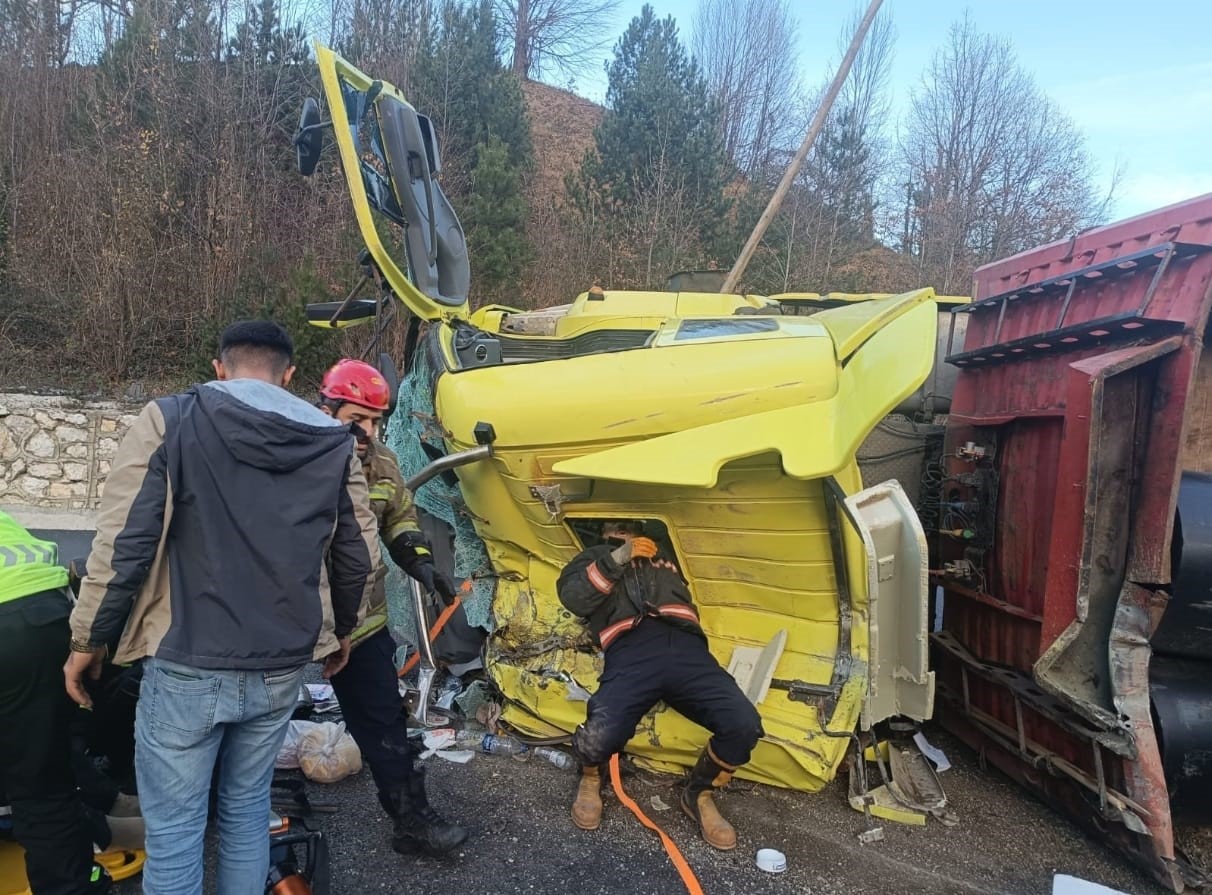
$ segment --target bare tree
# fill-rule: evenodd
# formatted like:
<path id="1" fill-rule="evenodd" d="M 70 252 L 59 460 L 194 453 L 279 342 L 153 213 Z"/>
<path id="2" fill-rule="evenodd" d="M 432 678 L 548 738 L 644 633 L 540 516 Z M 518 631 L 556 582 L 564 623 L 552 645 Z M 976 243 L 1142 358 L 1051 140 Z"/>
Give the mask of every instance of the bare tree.
<path id="1" fill-rule="evenodd" d="M 55 376 L 117 382 L 125 377 L 189 376 L 189 356 L 217 320 L 274 302 L 293 311 L 304 294 L 328 297 L 323 282 L 302 275 L 310 261 L 332 268 L 348 254 L 348 217 L 339 170 L 329 165 L 307 184 L 291 172 L 291 140 L 302 96 L 315 91 L 304 33 L 287 21 L 278 0 L 162 3 L 141 1 L 133 17 L 125 3 L 88 0 L 60 9 L 77 17 L 66 32 L 61 19 L 50 33 L 71 37 L 66 50 L 52 40 L 9 39 L 30 24 L 0 0 L 0 80 L 9 88 L 0 93 L 0 319 L 19 350 L 0 360 L 0 376 Z M 46 354 L 51 346 L 68 348 L 73 364 L 31 369 L 28 358 Z M 98 64 L 58 64 L 64 52 L 69 60 Z"/>
<path id="2" fill-rule="evenodd" d="M 428 0 L 334 0 L 333 27 L 336 46 L 347 58 L 367 71 L 374 71 L 406 92 L 410 89 L 410 78 L 419 54 L 426 52 L 436 22 L 442 13 L 441 4 Z M 341 3 L 349 6 L 340 17 L 336 10 Z"/>
<path id="3" fill-rule="evenodd" d="M 752 0 L 739 8 L 733 0 L 700 0 L 694 19 L 692 50 L 721 109 L 722 137 L 726 151 L 742 173 L 751 178 L 794 150 L 802 133 L 804 116 L 800 83 L 795 62 L 797 23 L 791 13 L 790 0 Z"/>
<path id="4" fill-rule="evenodd" d="M 839 95 L 837 106 L 840 112 L 849 110 L 854 118 L 854 125 L 863 136 L 864 141 L 875 147 L 879 143 L 889 115 L 889 81 L 896 34 L 892 18 L 885 7 L 875 18 L 855 60 L 849 76 Z M 862 10 L 857 7 L 838 39 L 839 52 L 843 54 L 862 18 Z"/>
<path id="5" fill-rule="evenodd" d="M 942 292 L 966 288 L 972 269 L 981 263 L 1064 236 L 1100 219 L 1107 205 L 1096 198 L 1093 167 L 1082 134 L 1022 69 L 1009 41 L 977 32 L 968 18 L 952 25 L 948 43 L 930 64 L 912 96 L 901 144 L 909 182 L 906 245 L 916 258 L 920 275 Z"/>
<path id="6" fill-rule="evenodd" d="M 598 61 L 592 52 L 605 46 L 614 14 L 621 0 L 494 0 L 494 8 L 514 73 L 525 79 L 535 79 L 556 73 L 572 77 L 597 67 Z"/>
<path id="7" fill-rule="evenodd" d="M 807 170 L 806 181 L 813 199 L 806 220 L 809 227 L 812 247 L 810 267 L 822 286 L 830 284 L 833 268 L 857 252 L 869 248 L 875 238 L 876 184 L 887 168 L 884 134 L 889 109 L 888 86 L 895 36 L 892 20 L 885 10 L 874 19 Z M 839 36 L 839 51 L 845 51 L 862 19 L 862 11 L 857 8 Z"/>
<path id="8" fill-rule="evenodd" d="M 769 257 L 758 261 L 753 280 L 770 288 L 820 290 L 855 287 L 854 259 L 875 246 L 877 185 L 886 168 L 885 131 L 888 113 L 888 82 L 895 35 L 892 19 L 884 7 L 874 17 L 825 124 L 799 177 L 789 190 L 787 203 L 766 246 Z M 867 13 L 864 5 L 856 8 L 838 34 L 839 57 L 845 56 Z M 819 106 L 828 86 L 823 83 L 807 106 L 811 110 Z M 843 280 L 834 275 L 841 266 L 852 269 Z M 798 123 L 809 116 L 795 115 Z"/>

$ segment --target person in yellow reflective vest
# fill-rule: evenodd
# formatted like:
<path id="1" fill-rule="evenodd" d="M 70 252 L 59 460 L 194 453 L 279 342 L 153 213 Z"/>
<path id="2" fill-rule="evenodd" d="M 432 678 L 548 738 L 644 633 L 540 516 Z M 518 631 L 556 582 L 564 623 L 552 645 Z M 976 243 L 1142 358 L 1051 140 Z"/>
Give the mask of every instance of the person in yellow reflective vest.
<path id="1" fill-rule="evenodd" d="M 62 666 L 70 650 L 68 571 L 57 563 L 57 544 L 36 538 L 9 515 L 0 511 L 0 785 L 12 810 L 14 836 L 25 850 L 27 879 L 33 895 L 76 895 L 109 891 L 109 876 L 93 861 L 93 839 L 85 826 L 70 757 L 70 727 L 76 707 L 64 690 Z"/>

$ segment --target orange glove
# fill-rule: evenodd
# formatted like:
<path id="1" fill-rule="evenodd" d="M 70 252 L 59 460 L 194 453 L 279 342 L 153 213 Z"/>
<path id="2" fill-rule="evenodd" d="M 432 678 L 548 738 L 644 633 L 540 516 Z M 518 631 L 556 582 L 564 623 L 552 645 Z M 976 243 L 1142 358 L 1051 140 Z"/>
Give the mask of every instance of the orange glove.
<path id="1" fill-rule="evenodd" d="M 630 543 L 632 560 L 641 559 L 651 559 L 656 556 L 658 549 L 657 544 L 652 540 L 646 537 L 634 537 Z"/>

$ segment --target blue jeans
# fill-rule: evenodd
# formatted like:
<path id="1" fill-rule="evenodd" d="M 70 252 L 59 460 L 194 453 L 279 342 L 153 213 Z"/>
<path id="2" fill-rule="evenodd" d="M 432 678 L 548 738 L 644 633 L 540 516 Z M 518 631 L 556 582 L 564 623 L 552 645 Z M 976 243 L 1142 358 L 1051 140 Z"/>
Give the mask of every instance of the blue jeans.
<path id="1" fill-rule="evenodd" d="M 146 826 L 147 861 L 143 874 L 143 895 L 198 895 L 202 892 L 203 846 L 212 778 L 218 762 L 217 822 L 220 839 L 217 890 L 225 895 L 263 895 L 269 860 L 270 787 L 276 758 L 301 686 L 303 667 L 267 672 L 200 669 L 159 659 L 146 660 L 136 716 L 136 769 L 141 807 Z"/>

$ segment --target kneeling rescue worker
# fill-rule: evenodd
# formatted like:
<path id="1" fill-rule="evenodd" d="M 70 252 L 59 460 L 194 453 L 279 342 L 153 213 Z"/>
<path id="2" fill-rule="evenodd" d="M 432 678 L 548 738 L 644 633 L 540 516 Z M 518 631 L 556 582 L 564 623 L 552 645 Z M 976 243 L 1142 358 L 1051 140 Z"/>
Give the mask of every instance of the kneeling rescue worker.
<path id="1" fill-rule="evenodd" d="M 380 803 L 394 821 L 393 848 L 402 855 L 417 851 L 437 857 L 457 849 L 468 838 L 465 828 L 444 821 L 429 805 L 422 769 L 414 766 L 416 747 L 408 737 L 405 711 L 399 694 L 394 655 L 396 646 L 386 627 L 385 565 L 380 564 L 361 607 L 348 665 L 331 679 L 348 729 L 367 760 L 378 791 Z M 396 457 L 375 436 L 390 399 L 388 384 L 376 368 L 360 360 L 344 359 L 328 370 L 322 380 L 320 408 L 341 422 L 355 424 L 363 434 L 357 438 L 357 450 L 368 484 L 371 507 L 378 520 L 379 533 L 396 565 L 449 604 L 456 594 L 452 581 L 435 567 L 430 548 L 419 528 L 411 493 L 405 488 Z"/>
<path id="2" fill-rule="evenodd" d="M 575 732 L 571 745 L 582 765 L 582 775 L 571 811 L 574 824 L 585 830 L 598 828 L 602 810 L 601 789 L 604 764 L 630 740 L 642 716 L 661 700 L 713 734 L 692 770 L 679 802 L 685 812 L 699 824 L 704 840 L 719 850 L 736 848 L 736 832 L 715 806 L 712 791 L 727 784 L 738 767 L 746 763 L 763 732 L 759 713 L 711 654 L 686 582 L 670 559 L 663 558 L 655 541 L 641 535 L 643 523 L 608 521 L 602 527 L 603 544 L 585 549 L 564 568 L 557 585 L 559 599 L 570 612 L 584 619 L 604 650 L 604 666 L 597 691 L 589 701 L 586 721 Z"/>

